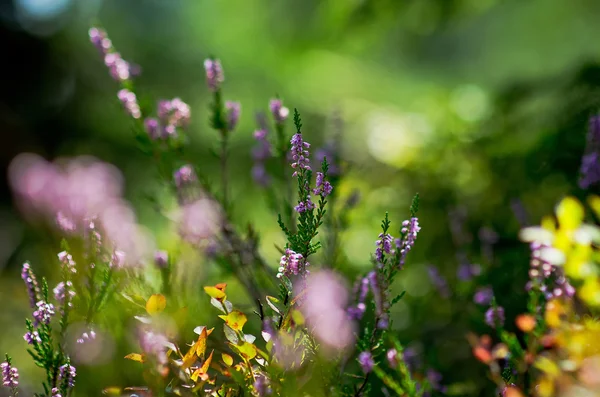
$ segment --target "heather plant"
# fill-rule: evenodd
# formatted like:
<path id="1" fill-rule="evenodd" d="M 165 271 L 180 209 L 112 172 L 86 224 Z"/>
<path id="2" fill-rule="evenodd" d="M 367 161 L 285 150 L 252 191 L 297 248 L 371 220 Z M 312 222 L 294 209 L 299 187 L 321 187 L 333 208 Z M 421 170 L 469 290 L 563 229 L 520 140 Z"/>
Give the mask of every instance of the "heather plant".
<path id="1" fill-rule="evenodd" d="M 282 99 L 275 96 L 256 117 L 255 146 L 250 150 L 254 163 L 247 176 L 260 186 L 284 242 L 275 244 L 280 256 L 279 263 L 269 263 L 260 252 L 259 235 L 252 225 L 239 226 L 234 220 L 237 209 L 232 193 L 230 141 L 242 117 L 242 104 L 226 98 L 224 66 L 213 56 L 204 62 L 205 84 L 211 96 L 209 124 L 219 144 L 211 150 L 220 162 L 217 178 L 188 150 L 191 107 L 180 98 L 159 101 L 153 106 L 134 83 L 142 68 L 125 60 L 102 29 L 94 26 L 88 33 L 117 86 L 116 97 L 131 120 L 131 129 L 141 151 L 151 157 L 159 179 L 176 199 L 177 210 L 173 218 L 179 239 L 176 248 L 155 247 L 150 236 L 138 224 L 132 208 L 123 198 L 122 175 L 114 167 L 92 158 L 61 159 L 51 163 L 35 155 L 21 155 L 11 164 L 10 180 L 20 208 L 31 222 L 59 231 L 63 239 L 57 256 L 58 284 L 51 290 L 47 279 L 37 277 L 30 263 L 23 264 L 22 275 L 33 315 L 25 321 L 24 339 L 33 362 L 45 372 L 37 397 L 77 396 L 77 367 L 93 360 L 89 346 L 101 343 L 100 334 L 120 327 L 104 314 L 111 304 L 133 321 L 131 352 L 122 359 L 139 371 L 143 385 L 105 385 L 104 395 L 185 396 L 355 396 L 378 395 L 419 396 L 456 394 L 444 383 L 440 373 L 421 359 L 393 330 L 392 308 L 405 297 L 391 288 L 407 265 L 421 229 L 418 217 L 420 195 L 415 195 L 403 221 L 396 226 L 385 212 L 373 251 L 364 253 L 370 269 L 356 276 L 352 289 L 339 269 L 341 239 L 359 197 L 355 191 L 343 196 L 339 189 L 350 167 L 341 157 L 338 138 L 315 150 L 307 140 L 299 110 L 290 111 Z M 494 248 L 499 236 L 488 226 L 479 230 L 482 264 L 471 263 L 466 247 L 472 239 L 463 226 L 466 211 L 460 207 L 449 213 L 459 267 L 456 276 L 461 291 L 435 265 L 427 266 L 428 273 L 441 298 L 474 306 L 494 335 L 468 335 L 476 359 L 487 365 L 500 394 L 549 396 L 592 395 L 599 392 L 598 320 L 594 316 L 600 301 L 600 285 L 597 268 L 600 229 L 585 218 L 583 205 L 569 196 L 558 205 L 555 218 L 544 218 L 541 227 L 522 227 L 521 238 L 531 246 L 527 311 L 515 319 L 520 335 L 507 331 L 505 309 L 498 304 L 492 287 L 477 282 L 487 266 L 494 263 Z M 183 262 L 186 250 L 194 252 L 204 265 L 219 268 L 219 277 L 232 276 L 235 286 L 214 278 L 188 289 Z M 594 155 L 598 120 L 594 118 L 582 167 L 582 187 L 596 183 Z M 9 355 L 1 365 L 4 386 L 13 397 L 20 393 L 18 365 Z M 209 301 L 215 322 L 198 324 L 190 309 Z M 600 197 L 592 196 L 588 202 L 597 220 L 600 216 Z M 243 289 L 244 302 L 231 298 L 233 288 Z"/>

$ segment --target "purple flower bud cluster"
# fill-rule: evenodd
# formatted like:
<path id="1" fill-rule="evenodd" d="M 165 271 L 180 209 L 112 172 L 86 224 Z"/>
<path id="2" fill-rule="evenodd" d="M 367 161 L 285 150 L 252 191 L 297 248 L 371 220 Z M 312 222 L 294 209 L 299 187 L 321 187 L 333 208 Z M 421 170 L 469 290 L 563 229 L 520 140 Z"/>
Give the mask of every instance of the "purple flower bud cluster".
<path id="1" fill-rule="evenodd" d="M 63 270 L 74 274 L 77 272 L 76 268 L 76 264 L 71 255 L 66 251 L 62 251 L 57 255 L 59 260 L 62 264 Z"/>
<path id="2" fill-rule="evenodd" d="M 241 105 L 239 102 L 231 101 L 226 101 L 225 105 L 227 116 L 227 127 L 228 131 L 233 131 L 236 127 L 239 121 L 241 113 Z"/>
<path id="3" fill-rule="evenodd" d="M 254 131 L 254 137 L 257 143 L 252 151 L 252 155 L 254 162 L 251 173 L 254 180 L 257 184 L 263 187 L 270 185 L 271 181 L 271 176 L 267 173 L 264 162 L 272 156 L 272 151 L 271 146 L 267 138 L 268 133 L 266 129 L 262 128 Z"/>
<path id="4" fill-rule="evenodd" d="M 365 302 L 369 289 L 369 281 L 368 277 L 364 277 L 355 284 L 354 293 L 355 296 L 358 295 L 357 306 L 352 306 L 347 309 L 347 312 L 350 318 L 356 320 L 360 320 L 364 314 L 366 310 L 366 306 Z"/>
<path id="5" fill-rule="evenodd" d="M 112 77 L 117 81 L 125 81 L 131 79 L 129 78 L 138 73 L 137 69 L 124 60 L 119 53 L 115 52 L 111 42 L 105 31 L 97 28 L 91 28 L 89 31 L 90 40 L 99 51 L 104 60 L 105 65 L 107 66 Z"/>
<path id="6" fill-rule="evenodd" d="M 191 165 L 185 165 L 174 171 L 174 178 L 177 194 L 179 204 L 182 205 L 189 204 L 195 201 L 198 197 L 198 184 L 197 186 L 198 179 L 196 173 Z"/>
<path id="7" fill-rule="evenodd" d="M 282 124 L 287 118 L 289 114 L 289 109 L 286 107 L 284 107 L 282 101 L 279 99 L 272 99 L 269 103 L 269 108 L 272 115 L 274 119 L 277 124 Z"/>
<path id="8" fill-rule="evenodd" d="M 157 106 L 157 114 L 158 118 L 146 118 L 144 121 L 144 126 L 148 135 L 152 140 L 167 139 L 170 137 L 177 137 L 177 128 L 186 128 L 189 124 L 191 117 L 191 113 L 190 106 L 179 98 L 175 98 L 171 100 L 160 100 Z"/>
<path id="9" fill-rule="evenodd" d="M 60 390 L 57 388 L 53 388 L 51 391 L 51 397 L 62 397 L 61 393 L 60 395 Z"/>
<path id="10" fill-rule="evenodd" d="M 117 95 L 123 106 L 128 114 L 135 119 L 139 119 L 141 116 L 141 111 L 135 93 L 127 89 L 121 89 Z"/>
<path id="11" fill-rule="evenodd" d="M 504 325 L 505 319 L 504 308 L 500 306 L 492 306 L 485 312 L 485 321 L 487 325 L 493 328 L 500 327 Z"/>
<path id="12" fill-rule="evenodd" d="M 28 332 L 24 334 L 23 339 L 30 345 L 37 344 L 42 342 L 38 332 L 34 331 L 35 332 Z"/>
<path id="13" fill-rule="evenodd" d="M 10 388 L 15 388 L 19 385 L 18 378 L 19 380 L 18 368 L 14 367 L 8 362 L 2 362 L 0 365 L 0 369 L 2 370 L 3 386 Z"/>
<path id="14" fill-rule="evenodd" d="M 476 291 L 474 295 L 473 300 L 476 304 L 484 306 L 486 306 L 490 304 L 494 296 L 492 288 L 488 286 L 484 286 L 486 287 L 479 287 Z"/>
<path id="15" fill-rule="evenodd" d="M 158 364 L 162 365 L 166 365 L 168 361 L 166 345 L 168 342 L 167 338 L 164 335 L 150 331 L 146 331 L 141 333 L 140 340 L 140 345 L 143 351 L 147 354 L 151 356 L 156 360 Z"/>
<path id="16" fill-rule="evenodd" d="M 364 351 L 359 354 L 358 359 L 359 365 L 360 363 L 361 368 L 365 374 L 369 373 L 372 371 L 375 364 L 371 353 L 372 352 Z"/>
<path id="17" fill-rule="evenodd" d="M 76 368 L 73 366 L 69 364 L 65 364 L 60 367 L 59 372 L 59 376 L 60 380 L 66 384 L 68 389 L 69 388 L 73 388 L 75 384 L 76 372 Z"/>
<path id="18" fill-rule="evenodd" d="M 45 324 L 49 324 L 52 317 L 55 313 L 55 309 L 53 305 L 49 303 L 47 303 L 42 300 L 36 302 L 37 310 L 33 312 L 34 326 L 37 327 L 40 323 Z"/>
<path id="19" fill-rule="evenodd" d="M 600 115 L 596 115 L 590 118 L 585 153 L 582 159 L 580 173 L 579 186 L 583 189 L 587 189 L 591 186 L 600 182 Z"/>
<path id="20" fill-rule="evenodd" d="M 154 257 L 154 262 L 157 268 L 162 269 L 166 269 L 168 266 L 169 261 L 168 260 L 168 253 L 165 251 L 159 250 L 155 252 Z"/>
<path id="21" fill-rule="evenodd" d="M 61 282 L 53 289 L 55 299 L 60 305 L 69 307 L 69 308 L 73 306 L 72 301 L 76 294 L 73 288 L 73 285 L 71 281 Z"/>
<path id="22" fill-rule="evenodd" d="M 293 161 L 291 165 L 295 170 L 292 176 L 294 177 L 298 175 L 298 169 L 311 170 L 310 164 L 309 153 L 308 148 L 310 148 L 310 144 L 304 141 L 301 133 L 296 133 L 291 140 L 291 152 Z"/>
<path id="23" fill-rule="evenodd" d="M 399 264 L 400 269 L 404 266 L 406 257 L 409 251 L 411 250 L 415 243 L 418 233 L 421 229 L 418 222 L 418 218 L 413 217 L 409 220 L 403 221 L 401 230 L 402 238 L 396 239 L 395 242 L 396 246 L 400 253 Z"/>
<path id="24" fill-rule="evenodd" d="M 387 233 L 386 234 L 380 233 L 378 239 L 375 243 L 376 244 L 375 257 L 380 264 L 383 260 L 384 254 L 393 254 L 392 243 L 394 241 L 393 236 Z"/>
<path id="25" fill-rule="evenodd" d="M 281 257 L 280 262 L 280 266 L 278 269 L 277 278 L 280 278 L 284 276 L 289 277 L 293 275 L 295 276 L 300 275 L 304 275 L 310 272 L 306 268 L 310 264 L 304 261 L 304 258 L 302 254 L 297 253 L 290 249 L 286 249 L 285 254 Z"/>
<path id="26" fill-rule="evenodd" d="M 212 92 L 219 91 L 220 85 L 224 80 L 224 75 L 222 67 L 220 61 L 217 59 L 208 59 L 204 61 L 204 69 L 205 67 L 207 85 Z"/>
<path id="27" fill-rule="evenodd" d="M 269 387 L 269 382 L 268 378 L 264 375 L 262 374 L 258 374 L 255 378 L 253 386 L 257 396 L 259 397 L 263 397 L 272 394 L 272 390 L 270 386 Z"/>
<path id="28" fill-rule="evenodd" d="M 396 349 L 392 348 L 386 352 L 386 357 L 388 361 L 389 366 L 394 369 L 398 367 L 399 361 L 398 353 Z"/>
<path id="29" fill-rule="evenodd" d="M 83 344 L 89 341 L 95 340 L 96 338 L 96 334 L 94 330 L 90 329 L 89 332 L 84 332 L 82 333 L 80 338 L 77 339 L 77 344 Z"/>
<path id="30" fill-rule="evenodd" d="M 313 190 L 314 195 L 321 195 L 323 198 L 331 194 L 333 188 L 329 181 L 324 180 L 324 174 L 321 172 L 317 172 L 316 179 L 316 186 Z"/>
<path id="31" fill-rule="evenodd" d="M 22 268 L 21 277 L 25 283 L 30 301 L 31 308 L 35 308 L 36 304 L 39 300 L 40 292 L 38 283 L 29 263 L 24 263 Z"/>
<path id="32" fill-rule="evenodd" d="M 562 297 L 572 298 L 575 294 L 575 290 L 566 277 L 565 277 L 563 269 L 552 264 L 543 258 L 542 251 L 550 247 L 546 244 L 534 242 L 530 244 L 531 252 L 530 268 L 529 272 L 530 280 L 526 286 L 526 290 L 537 289 L 543 293 L 547 299 Z"/>
<path id="33" fill-rule="evenodd" d="M 450 291 L 446 279 L 439 273 L 438 269 L 434 266 L 428 266 L 427 269 L 429 277 L 432 283 L 442 297 L 447 298 L 450 296 Z"/>
<path id="34" fill-rule="evenodd" d="M 310 195 L 307 195 L 306 200 L 304 201 L 300 201 L 294 208 L 294 210 L 298 213 L 302 213 L 306 211 L 309 211 L 315 208 L 315 206 L 311 199 Z"/>
<path id="35" fill-rule="evenodd" d="M 126 256 L 125 252 L 118 250 L 114 250 L 112 255 L 111 260 L 109 263 L 109 266 L 114 269 L 120 269 L 124 267 L 126 263 Z"/>

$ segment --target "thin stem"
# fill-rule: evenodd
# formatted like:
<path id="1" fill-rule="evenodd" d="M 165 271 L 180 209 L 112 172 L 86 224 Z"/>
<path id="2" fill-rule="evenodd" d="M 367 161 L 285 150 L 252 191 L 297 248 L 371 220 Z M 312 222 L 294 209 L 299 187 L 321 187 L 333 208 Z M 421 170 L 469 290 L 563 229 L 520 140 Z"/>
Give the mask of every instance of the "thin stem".
<path id="1" fill-rule="evenodd" d="M 222 196 L 222 204 L 225 212 L 228 212 L 228 178 L 227 168 L 228 164 L 227 160 L 228 138 L 228 131 L 224 128 L 220 129 L 221 139 L 221 154 L 220 158 L 221 162 L 221 174 Z"/>

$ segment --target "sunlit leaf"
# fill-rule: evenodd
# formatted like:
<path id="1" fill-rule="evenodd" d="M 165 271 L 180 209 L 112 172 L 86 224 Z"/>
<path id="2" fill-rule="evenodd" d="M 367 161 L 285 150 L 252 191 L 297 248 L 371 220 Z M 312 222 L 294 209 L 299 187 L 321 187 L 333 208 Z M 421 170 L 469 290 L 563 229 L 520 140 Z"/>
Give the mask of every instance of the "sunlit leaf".
<path id="1" fill-rule="evenodd" d="M 166 307 L 166 297 L 161 294 L 153 294 L 146 303 L 146 310 L 150 315 L 154 315 L 163 312 Z"/>
<path id="2" fill-rule="evenodd" d="M 224 353 L 222 353 L 222 359 L 224 363 L 228 366 L 231 366 L 233 363 L 233 357 L 228 354 Z"/>
<path id="3" fill-rule="evenodd" d="M 247 321 L 246 315 L 240 311 L 235 310 L 230 313 L 226 315 L 219 315 L 219 317 L 223 319 L 229 327 L 236 331 L 241 331 L 244 325 Z"/>
<path id="4" fill-rule="evenodd" d="M 205 353 L 207 345 L 207 332 L 206 328 L 203 328 L 199 337 L 196 343 L 195 342 L 196 350 L 196 355 L 199 357 L 203 357 Z"/>
<path id="5" fill-rule="evenodd" d="M 239 353 L 242 357 L 249 360 L 249 359 L 253 359 L 257 354 L 257 349 L 255 345 L 251 343 L 245 342 L 244 342 L 240 345 L 233 346 Z"/>
<path id="6" fill-rule="evenodd" d="M 224 291 L 214 286 L 205 286 L 204 289 L 207 294 L 212 298 L 219 300 L 225 299 L 226 295 Z"/>
<path id="7" fill-rule="evenodd" d="M 127 359 L 138 362 L 143 363 L 145 362 L 145 358 L 144 355 L 136 353 L 131 353 L 127 355 L 126 354 L 125 359 Z"/>
<path id="8" fill-rule="evenodd" d="M 279 301 L 277 298 L 270 296 L 266 296 L 266 299 L 267 303 L 272 310 L 281 315 L 281 314 L 275 303 L 279 303 Z"/>
<path id="9" fill-rule="evenodd" d="M 120 397 L 121 395 L 121 391 L 122 391 L 120 387 L 107 387 L 109 388 L 105 388 L 102 393 L 105 395 L 112 396 L 116 396 Z"/>
<path id="10" fill-rule="evenodd" d="M 213 351 L 211 353 L 200 368 L 199 368 L 191 375 L 191 379 L 195 382 L 200 378 L 202 381 L 206 381 L 209 377 L 207 373 L 209 367 L 212 360 L 213 355 Z"/>

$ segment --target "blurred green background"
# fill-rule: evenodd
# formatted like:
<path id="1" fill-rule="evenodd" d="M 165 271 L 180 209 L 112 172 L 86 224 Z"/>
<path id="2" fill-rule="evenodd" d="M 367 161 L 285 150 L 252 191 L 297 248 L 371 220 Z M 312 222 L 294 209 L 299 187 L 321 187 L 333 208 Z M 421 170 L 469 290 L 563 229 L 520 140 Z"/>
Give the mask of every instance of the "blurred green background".
<path id="1" fill-rule="evenodd" d="M 484 369 L 471 358 L 466 331 L 490 332 L 482 322 L 483 310 L 468 303 L 476 283 L 493 285 L 498 302 L 506 307 L 509 329 L 512 317 L 525 309 L 524 293 L 528 264 L 527 248 L 516 239 L 519 223 L 510 204 L 519 201 L 533 224 L 550 211 L 563 195 L 586 196 L 577 186 L 580 159 L 584 149 L 588 117 L 597 109 L 600 88 L 599 2 L 592 0 L 320 0 L 13 0 L 0 4 L 3 69 L 0 106 L 0 159 L 4 171 L 16 153 L 34 151 L 49 159 L 87 153 L 118 166 L 125 175 L 127 198 L 135 205 L 140 222 L 154 231 L 158 246 L 166 249 L 176 244 L 164 220 L 145 197 L 157 194 L 168 207 L 175 203 L 155 181 L 151 161 L 137 150 L 128 119 L 116 97 L 116 87 L 86 33 L 91 23 L 102 23 L 122 57 L 143 67 L 136 84 L 139 94 L 154 100 L 179 96 L 192 107 L 192 122 L 188 131 L 194 152 L 216 181 L 219 166 L 208 150 L 216 144 L 216 134 L 207 125 L 210 96 L 205 86 L 203 60 L 212 55 L 221 59 L 225 72 L 225 96 L 242 102 L 242 123 L 231 139 L 234 215 L 240 226 L 252 221 L 262 235 L 263 251 L 275 269 L 279 258 L 273 244 L 284 241 L 263 195 L 249 174 L 256 111 L 268 111 L 268 100 L 278 93 L 287 106 L 301 110 L 306 137 L 316 148 L 335 135 L 337 114 L 344 120 L 339 145 L 350 170 L 340 190 L 345 195 L 358 188 L 362 199 L 351 215 L 352 226 L 342 237 L 348 275 L 367 270 L 382 216 L 388 210 L 395 229 L 407 215 L 412 195 L 419 191 L 421 234 L 395 289 L 407 291 L 406 299 L 395 307 L 394 324 L 402 341 L 421 350 L 424 361 L 441 372 L 454 395 L 478 395 L 485 386 Z M 21 263 L 28 258 L 42 274 L 52 274 L 58 240 L 27 226 L 16 211 L 4 177 L 0 213 L 0 325 L 0 352 L 9 351 L 18 365 L 25 362 L 22 319 L 30 314 L 19 273 Z M 119 346 L 113 363 L 80 368 L 81 395 L 97 395 L 102 387 L 140 382 L 136 369 L 118 356 L 122 352 L 136 345 Z M 462 258 L 456 253 L 465 253 L 468 261 L 481 264 L 484 270 L 476 282 L 459 282 L 455 273 Z M 427 277 L 426 265 L 435 265 L 448 280 L 453 299 L 441 298 Z M 490 227 L 498 236 L 491 261 L 483 255 L 487 244 L 479 230 Z M 197 269 L 204 284 L 220 282 L 212 269 Z M 464 222 L 448 216 L 455 208 L 465 208 Z M 458 243 L 451 226 L 461 226 L 466 237 Z M 197 322 L 214 321 L 214 313 L 202 313 Z M 23 364 L 22 383 L 34 370 Z"/>

